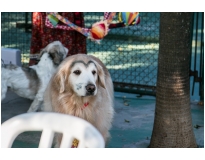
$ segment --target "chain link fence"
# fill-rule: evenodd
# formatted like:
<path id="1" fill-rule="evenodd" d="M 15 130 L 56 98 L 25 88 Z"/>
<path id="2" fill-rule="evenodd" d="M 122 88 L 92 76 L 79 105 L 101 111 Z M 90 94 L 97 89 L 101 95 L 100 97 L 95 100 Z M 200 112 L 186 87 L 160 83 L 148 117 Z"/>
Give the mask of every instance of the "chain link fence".
<path id="1" fill-rule="evenodd" d="M 31 12 L 2 12 L 1 15 L 1 47 L 4 48 L 11 48 L 20 49 L 22 54 L 21 53 L 22 60 L 21 60 L 23 65 L 27 65 L 29 60 L 30 47 L 31 35 L 31 25 Z"/>
<path id="2" fill-rule="evenodd" d="M 102 40 L 100 44 L 95 43 L 88 39 L 87 42 L 87 53 L 95 56 L 101 59 L 105 64 L 109 70 L 113 80 L 115 89 L 117 91 L 122 91 L 135 93 L 142 94 L 155 95 L 157 74 L 157 64 L 159 44 L 159 29 L 160 13 L 155 12 L 151 13 L 152 12 L 147 13 L 143 12 L 145 13 L 140 13 L 140 24 L 136 25 L 111 29 L 108 35 Z M 32 23 L 31 17 L 32 13 L 30 12 L 1 12 L 1 47 L 12 48 L 17 48 L 21 50 L 22 54 L 22 63 L 26 65 L 28 64 L 30 48 L 31 32 L 30 28 Z M 103 12 L 84 12 L 85 27 L 90 28 L 93 23 L 103 20 Z M 114 19 L 112 23 L 118 23 L 118 13 Z"/>
<path id="3" fill-rule="evenodd" d="M 160 13 L 140 13 L 141 22 L 137 25 L 130 26 L 111 29 L 108 35 L 102 40 L 100 44 L 94 43 L 87 39 L 87 48 L 88 54 L 91 54 L 101 59 L 105 64 L 109 70 L 111 74 L 112 78 L 114 82 L 115 90 L 122 91 L 126 91 L 135 93 L 155 95 L 156 86 L 157 68 L 157 64 L 159 44 L 159 27 Z M 103 13 L 85 12 L 85 26 L 90 27 L 94 23 L 98 21 L 103 20 Z M 114 19 L 113 23 L 118 23 L 118 15 L 116 15 Z"/>

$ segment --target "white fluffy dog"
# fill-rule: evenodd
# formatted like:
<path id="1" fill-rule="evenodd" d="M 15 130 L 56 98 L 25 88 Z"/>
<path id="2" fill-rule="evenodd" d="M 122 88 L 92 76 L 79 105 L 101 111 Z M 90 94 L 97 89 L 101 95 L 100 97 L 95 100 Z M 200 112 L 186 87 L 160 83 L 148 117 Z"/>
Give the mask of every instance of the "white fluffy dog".
<path id="1" fill-rule="evenodd" d="M 3 100 L 6 96 L 7 88 L 9 88 L 13 91 L 19 96 L 33 100 L 33 101 L 28 111 L 29 112 L 34 112 L 40 109 L 42 103 L 45 90 L 50 80 L 50 79 L 56 70 L 56 69 L 66 56 L 68 52 L 68 49 L 63 46 L 61 42 L 57 41 L 54 41 L 46 46 L 41 52 L 40 55 L 40 60 L 37 65 L 35 65 L 25 68 L 27 67 L 19 67 L 15 65 L 11 64 L 3 65 L 1 69 L 1 99 Z"/>

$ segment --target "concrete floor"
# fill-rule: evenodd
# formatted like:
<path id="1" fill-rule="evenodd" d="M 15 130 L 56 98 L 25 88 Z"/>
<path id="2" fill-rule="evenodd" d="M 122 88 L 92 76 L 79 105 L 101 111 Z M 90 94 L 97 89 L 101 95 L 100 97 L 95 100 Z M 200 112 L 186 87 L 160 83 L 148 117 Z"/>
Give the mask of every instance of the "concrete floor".
<path id="1" fill-rule="evenodd" d="M 115 92 L 115 115 L 111 132 L 112 137 L 107 147 L 110 148 L 147 148 L 150 142 L 153 126 L 154 119 L 155 101 L 155 97 L 147 96 L 138 97 L 134 94 Z M 7 96 L 1 103 L 1 123 L 14 116 L 26 112 L 31 104 L 31 100 L 25 99 L 18 96 L 14 93 L 8 90 Z M 191 102 L 191 107 L 193 123 L 193 127 L 194 126 L 198 125 L 203 127 L 196 128 L 194 127 L 194 132 L 197 143 L 200 148 L 204 148 L 204 106 L 197 105 L 197 102 Z M 38 147 L 38 143 L 42 132 L 24 132 L 17 137 L 12 147 L 15 148 L 34 148 Z"/>

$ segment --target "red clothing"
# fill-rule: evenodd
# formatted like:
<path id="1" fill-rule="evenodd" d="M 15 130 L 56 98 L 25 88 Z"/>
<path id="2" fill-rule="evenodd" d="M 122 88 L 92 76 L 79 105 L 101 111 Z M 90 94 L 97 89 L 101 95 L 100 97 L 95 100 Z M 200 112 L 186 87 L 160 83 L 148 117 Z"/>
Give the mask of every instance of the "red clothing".
<path id="1" fill-rule="evenodd" d="M 41 49 L 42 49 L 50 43 L 54 41 L 59 40 L 63 45 L 69 49 L 68 55 L 73 55 L 79 53 L 85 53 L 86 55 L 86 37 L 80 33 L 76 31 L 72 30 L 68 30 L 56 29 L 48 28 L 45 24 L 46 16 L 46 12 L 33 12 L 32 23 L 32 36 L 31 41 L 30 54 L 39 54 Z M 61 15 L 66 18 L 73 23 L 81 27 L 84 27 L 84 23 L 83 14 L 82 12 L 62 12 Z M 32 58 L 29 62 L 29 65 L 33 65 L 37 63 L 37 60 Z"/>

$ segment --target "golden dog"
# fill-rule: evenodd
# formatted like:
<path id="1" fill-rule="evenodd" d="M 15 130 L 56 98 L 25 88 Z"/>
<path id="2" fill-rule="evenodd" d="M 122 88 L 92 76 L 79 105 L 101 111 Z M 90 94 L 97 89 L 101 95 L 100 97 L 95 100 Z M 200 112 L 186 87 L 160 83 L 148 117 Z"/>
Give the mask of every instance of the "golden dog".
<path id="1" fill-rule="evenodd" d="M 102 135 L 106 143 L 110 135 L 109 132 L 111 125 L 114 113 L 113 104 L 113 85 L 110 74 L 103 63 L 97 58 L 93 56 L 89 55 L 82 54 L 79 54 L 68 57 L 61 63 L 56 72 L 53 76 L 46 90 L 44 98 L 44 111 L 49 111 L 62 113 L 76 116 L 86 120 L 96 127 Z M 65 121 L 61 123 L 66 123 Z"/>

